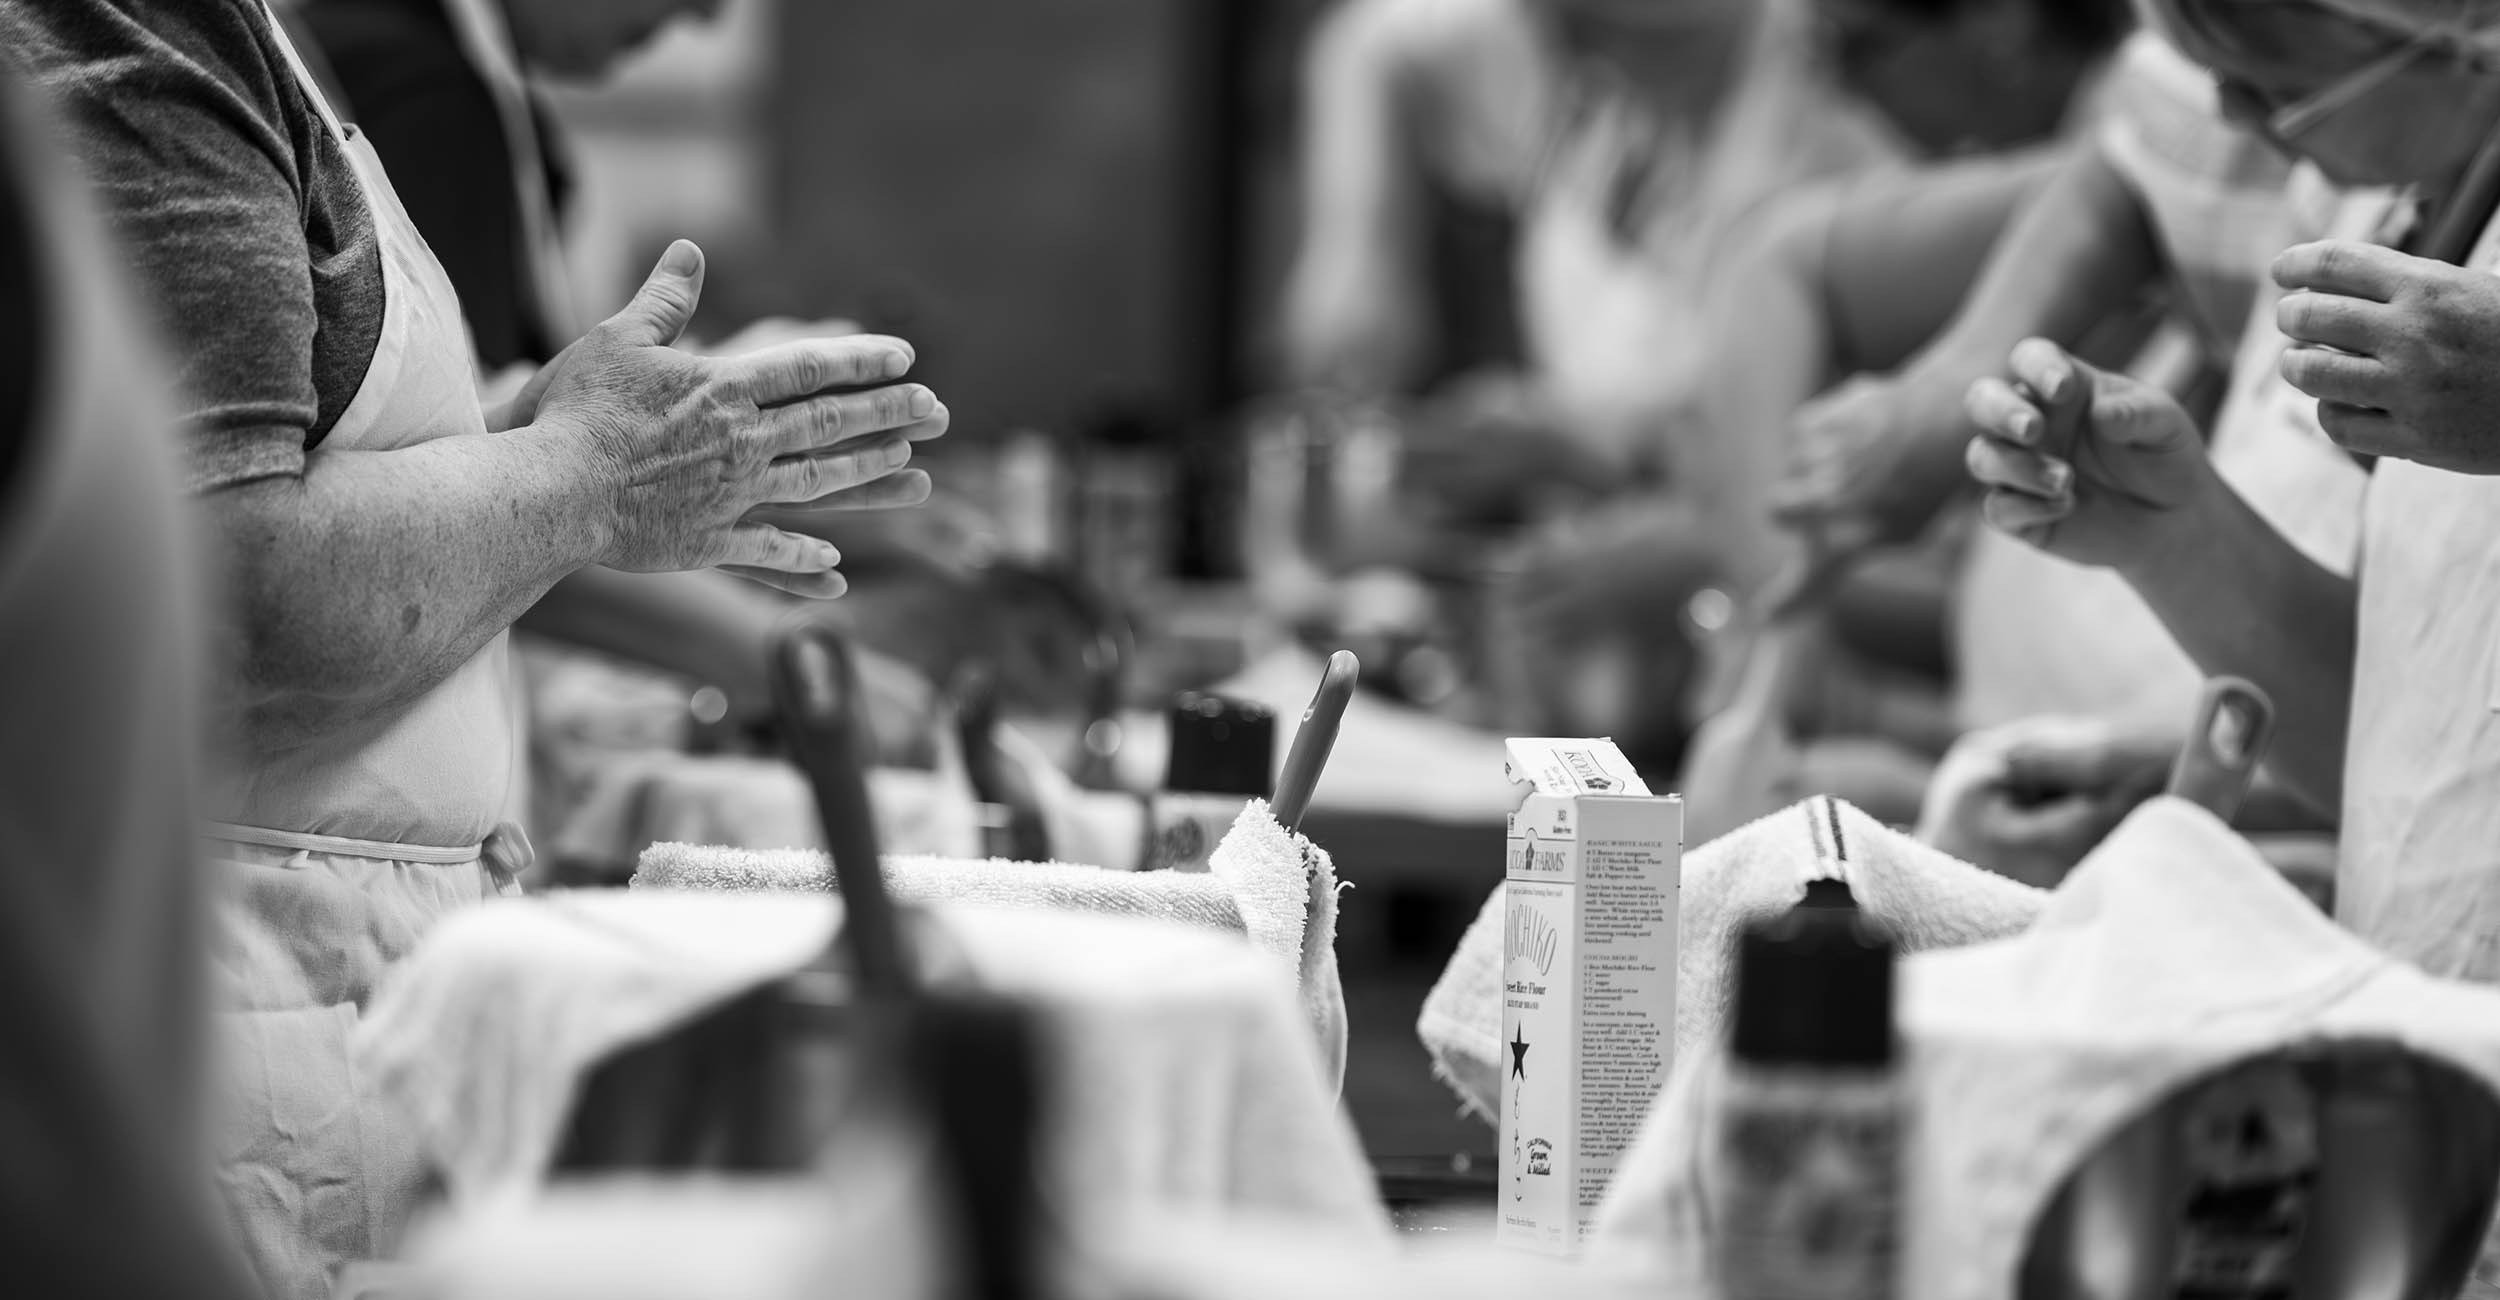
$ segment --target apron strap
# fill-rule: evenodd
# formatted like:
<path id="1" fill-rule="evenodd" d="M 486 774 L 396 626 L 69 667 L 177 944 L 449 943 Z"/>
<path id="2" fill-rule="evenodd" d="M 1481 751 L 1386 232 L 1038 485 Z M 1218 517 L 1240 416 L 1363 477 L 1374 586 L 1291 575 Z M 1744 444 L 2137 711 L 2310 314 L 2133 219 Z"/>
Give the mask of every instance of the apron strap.
<path id="1" fill-rule="evenodd" d="M 314 107 L 333 139 L 343 141 L 347 138 L 345 129 L 318 82 L 307 66 L 275 13 L 265 0 L 262 6 L 264 19 L 306 97 Z"/>
<path id="2" fill-rule="evenodd" d="M 323 835 L 213 821 L 206 824 L 210 837 L 225 842 L 292 852 L 301 852 L 436 865 L 461 865 L 481 861 L 484 845 L 450 846 L 428 846 Z"/>

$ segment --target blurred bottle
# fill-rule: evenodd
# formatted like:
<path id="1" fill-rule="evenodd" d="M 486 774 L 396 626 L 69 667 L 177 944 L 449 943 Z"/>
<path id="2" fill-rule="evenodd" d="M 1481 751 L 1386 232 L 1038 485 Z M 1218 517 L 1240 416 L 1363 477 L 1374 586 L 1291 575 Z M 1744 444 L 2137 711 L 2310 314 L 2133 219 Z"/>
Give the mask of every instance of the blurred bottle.
<path id="1" fill-rule="evenodd" d="M 1712 1269 L 1727 1300 L 1886 1300 L 1894 1294 L 1900 1238 L 1902 1135 L 1906 1111 L 1896 1061 L 1893 1003 L 1896 945 L 1890 933 L 1861 914 L 1845 882 L 1816 879 L 1798 908 L 1750 927 L 1738 940 L 1731 1052 L 1709 1135 L 1713 1180 Z"/>
<path id="2" fill-rule="evenodd" d="M 1152 421 L 1125 411 L 1097 421 L 1085 443 L 1077 481 L 1077 562 L 1081 572 L 1116 601 L 1132 602 L 1172 571 L 1177 503 L 1175 468 L 1171 450 Z"/>
<path id="3" fill-rule="evenodd" d="M 1153 839 L 1142 868 L 1204 872 L 1214 849 L 1250 801 L 1268 795 L 1275 766 L 1276 721 L 1273 711 L 1261 704 L 1202 693 L 1185 693 L 1175 700 L 1168 713 L 1171 739 L 1164 787 L 1152 800 L 1150 831 Z"/>
<path id="4" fill-rule="evenodd" d="M 996 506 L 1002 550 L 1007 557 L 1037 565 L 1064 557 L 1069 552 L 1069 474 L 1057 439 L 1037 430 L 1021 429 L 1008 433 L 999 446 L 996 465 Z"/>

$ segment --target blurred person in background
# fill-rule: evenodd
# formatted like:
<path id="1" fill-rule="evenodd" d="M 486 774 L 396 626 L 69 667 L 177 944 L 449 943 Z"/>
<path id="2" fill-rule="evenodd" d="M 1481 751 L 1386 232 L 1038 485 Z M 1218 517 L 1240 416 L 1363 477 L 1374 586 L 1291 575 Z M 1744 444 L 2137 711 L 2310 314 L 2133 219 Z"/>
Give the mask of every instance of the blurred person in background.
<path id="1" fill-rule="evenodd" d="M 205 1048 L 208 895 L 192 818 L 208 574 L 177 482 L 165 372 L 125 298 L 81 187 L 56 157 L 8 56 L 0 54 L 0 718 L 0 778 L 0 1087 L 0 1274 L 30 1292 L 72 1300 L 238 1300 L 250 1293 L 219 1227 L 210 1180 Z"/>
<path id="2" fill-rule="evenodd" d="M 1789 523 L 1804 530 L 1814 562 L 1846 569 L 1873 552 L 1859 579 L 1904 572 L 1903 557 L 1937 556 L 1939 588 L 1924 603 L 1891 599 L 1888 615 L 1913 605 L 1947 652 L 1952 677 L 1934 717 L 1913 735 L 1886 729 L 1881 718 L 1846 718 L 1827 682 L 1853 662 L 1846 652 L 1828 659 L 1818 698 L 1796 701 L 1798 729 L 1822 739 L 1789 752 L 1795 765 L 1884 743 L 1896 751 L 1902 805 L 1927 798 L 1925 770 L 1948 741 L 1975 732 L 1957 774 L 1985 768 L 2000 782 L 2014 761 L 2107 778 L 2029 783 L 2074 799 L 2039 798 L 2018 817 L 1999 807 L 2006 838 L 1983 844 L 1961 835 L 1952 848 L 2070 864 L 2152 787 L 2139 769 L 2164 763 L 2194 705 L 2202 677 L 2125 583 L 1988 535 L 1902 552 L 1938 523 L 1962 518 L 1961 461 L 1969 430 L 1958 394 L 2023 336 L 2052 336 L 2111 365 L 2130 361 L 2130 351 L 2088 341 L 2153 294 L 2168 323 L 2133 358 L 2139 372 L 2212 414 L 2231 371 L 2264 373 L 2279 346 L 2262 267 L 2304 227 L 2324 233 L 2320 187 L 2292 184 L 2290 166 L 2259 133 L 2226 120 L 2210 78 L 2154 33 L 2131 40 L 2103 95 L 2105 116 L 2015 217 L 1946 327 L 1893 371 L 1861 374 L 1801 407 L 1789 390 L 1790 414 L 1756 417 L 1786 437 L 1758 438 L 1769 470 L 1784 453 L 1790 465 L 1773 498 Z M 2324 562 L 2349 570 L 2360 473 L 2317 436 L 2283 426 L 2260 401 L 2231 400 L 2216 425 L 2214 460 Z M 1832 642 L 1849 645 L 1892 583 L 1844 581 L 1830 603 Z M 2315 819 L 2261 796 L 2250 815 L 2292 826 Z M 2098 757 L 2060 753 L 2093 737 Z M 1737 628 L 1722 642 L 1735 654 L 1749 645 Z M 1768 789 L 1738 803 L 1757 808 L 1779 796 Z M 2059 714 L 2037 738 L 2026 720 Z"/>
<path id="3" fill-rule="evenodd" d="M 2138 591 L 2204 671 L 2248 676 L 2272 695 L 2279 715 L 2268 765 L 2288 789 L 2341 818 L 2334 893 L 2336 918 L 2365 939 L 2440 976 L 2500 979 L 2500 690 L 2500 490 L 2489 480 L 2395 459 L 2377 461 L 2364 495 L 2355 575 L 2318 562 L 2208 460 L 2194 418 L 2163 390 L 2088 366 L 2043 339 L 2016 348 L 2008 371 L 1974 386 L 1967 401 L 1981 432 L 1967 453 L 1992 526 L 2071 561 L 2114 569 Z M 2448 457 L 2405 431 L 2403 412 L 2491 388 L 2487 361 L 2469 345 L 2500 327 L 2488 278 L 2500 265 L 2491 154 L 2500 135 L 2500 5 L 2473 0 L 2164 0 L 2152 7 L 2163 30 L 2216 75 L 2225 107 L 2353 193 L 2333 238 L 2290 248 L 2272 267 L 2286 294 L 2276 318 L 2295 344 L 2271 357 L 2253 386 L 2344 445 Z M 2459 269 L 2400 251 L 2409 240 L 2449 228 L 2479 233 Z"/>
<path id="4" fill-rule="evenodd" d="M 925 498 L 926 475 L 905 468 L 913 439 L 942 433 L 947 413 L 926 389 L 901 381 L 914 359 L 906 343 L 869 336 L 787 344 L 742 358 L 700 359 L 670 348 L 700 301 L 702 254 L 680 240 L 625 309 L 572 343 L 505 408 L 484 412 L 457 296 L 402 209 L 369 141 L 342 124 L 259 0 L 10 0 L 0 4 L 0 40 L 50 96 L 178 367 L 187 484 L 204 512 L 223 580 L 215 709 L 238 754 L 213 770 L 206 802 L 222 894 L 215 1003 L 227 1094 L 217 1150 L 226 1210 L 266 1290 L 279 1298 L 327 1295 L 339 1265 L 390 1253 L 421 1181 L 414 1137 L 353 1078 L 347 1043 L 376 984 L 445 913 L 509 890 L 528 846 L 508 825 L 515 742 L 505 635 L 513 619 L 566 574 L 595 564 L 650 572 L 725 567 L 812 597 L 841 591 L 830 545 L 748 521 L 750 510 L 779 501 L 877 505 Z"/>
<path id="5" fill-rule="evenodd" d="M 1728 324 L 1766 290 L 1735 271 L 1800 183 L 1928 153 L 1992 153 L 2054 132 L 2129 23 L 2123 3 L 1829 3 L 1759 6 L 1371 1 L 1343 8 L 1313 42 L 1307 126 L 1305 239 L 1286 300 L 1286 333 L 1300 382 L 1367 401 L 1395 395 L 1421 378 L 1433 208 L 1451 190 L 1473 188 L 1477 211 L 1517 214 L 1519 251 L 1503 261 L 1500 287 L 1461 302 L 1517 301 L 1527 324 L 1520 366 L 1452 384 L 1404 424 L 1408 496 L 1441 503 L 1508 498 L 1509 508 L 1450 507 L 1464 536 L 1543 512 L 1558 522 L 1509 567 L 1507 627 L 1534 644 L 1505 656 L 1557 665 L 1535 680 L 1600 684 L 1548 692 L 1539 726 L 1616 734 L 1648 765 L 1673 767 L 1687 725 L 1680 684 L 1691 677 L 1682 596 L 1771 564 L 1778 538 L 1736 486 L 1745 450 L 1693 419 L 1698 407 L 1780 347 Z M 1887 182 L 1885 209 L 1843 233 L 1880 254 L 1859 261 L 1874 296 L 1926 300 L 1900 317 L 1940 320 L 1993 230 L 2047 172 L 2048 158 L 2031 154 L 1967 162 L 1941 189 Z M 1589 502 L 1646 486 L 1646 494 L 1618 510 L 1590 510 Z M 1896 256 L 1913 239 L 1942 266 Z"/>
<path id="6" fill-rule="evenodd" d="M 1307 52 L 1302 236 L 1282 304 L 1287 368 L 1295 384 L 1359 400 L 1391 399 L 1443 387 L 1451 401 L 1414 422 L 1415 473 L 1463 475 L 1459 488 L 1506 488 L 1544 479 L 1604 491 L 1657 468 L 1660 407 L 1701 378 L 1705 290 L 1733 238 L 1798 182 L 1927 152 L 1996 150 L 2046 135 L 2124 24 L 2124 6 L 2004 0 L 1775 0 L 1350 0 L 1323 19 Z M 1434 300 L 1447 282 L 1466 286 L 1446 304 Z"/>

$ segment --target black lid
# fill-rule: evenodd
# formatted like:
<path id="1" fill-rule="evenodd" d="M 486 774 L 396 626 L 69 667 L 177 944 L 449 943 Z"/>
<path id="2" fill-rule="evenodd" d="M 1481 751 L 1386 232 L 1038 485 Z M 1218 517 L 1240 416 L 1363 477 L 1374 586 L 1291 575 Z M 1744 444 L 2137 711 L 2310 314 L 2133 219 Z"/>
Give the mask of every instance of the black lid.
<path id="1" fill-rule="evenodd" d="M 1895 945 L 1888 931 L 1862 914 L 1844 881 L 1811 881 L 1804 901 L 1784 915 L 1748 926 L 1739 939 L 1735 964 L 1735 997 L 1731 1050 L 1738 1059 L 1756 1064 L 1876 1068 L 1890 1064 L 1894 1053 L 1893 1000 Z"/>
<path id="2" fill-rule="evenodd" d="M 1257 798 L 1269 794 L 1273 770 L 1276 727 L 1274 712 L 1262 704 L 1195 692 L 1178 695 L 1169 711 L 1171 741 L 1165 783 L 1166 790 Z"/>

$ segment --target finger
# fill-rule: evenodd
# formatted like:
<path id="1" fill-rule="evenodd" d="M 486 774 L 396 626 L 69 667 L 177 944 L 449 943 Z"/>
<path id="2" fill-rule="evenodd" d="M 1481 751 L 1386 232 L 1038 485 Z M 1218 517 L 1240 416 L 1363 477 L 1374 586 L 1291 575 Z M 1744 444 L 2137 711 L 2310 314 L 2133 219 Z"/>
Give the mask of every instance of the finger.
<path id="1" fill-rule="evenodd" d="M 633 298 L 608 322 L 630 343 L 663 347 L 676 341 L 695 314 L 704 280 L 705 261 L 700 248 L 689 240 L 675 240 Z"/>
<path id="2" fill-rule="evenodd" d="M 2033 400 L 2016 390 L 2012 384 L 2002 378 L 1988 377 L 1975 382 L 1965 396 L 1965 412 L 1985 438 L 2004 441 L 2022 447 L 2038 447 L 2046 428 L 2043 414 Z"/>
<path id="3" fill-rule="evenodd" d="M 2363 408 L 2386 410 L 2401 396 L 2401 387 L 2378 359 L 2313 347 L 2298 346 L 2286 350 L 2279 362 L 2280 373 L 2288 383 L 2313 397 Z"/>
<path id="4" fill-rule="evenodd" d="M 2278 329 L 2297 343 L 2321 345 L 2356 354 L 2379 356 L 2391 338 L 2391 311 L 2383 304 L 2342 296 L 2311 292 L 2295 292 L 2280 299 L 2276 311 Z"/>
<path id="5" fill-rule="evenodd" d="M 1972 478 L 1987 488 L 2012 491 L 2045 499 L 2072 501 L 2073 469 L 2068 463 L 2037 452 L 1978 437 L 1966 446 L 1966 466 Z"/>
<path id="6" fill-rule="evenodd" d="M 2119 447 L 2162 453 L 2197 449 L 2201 463 L 2201 442 L 2194 420 L 2167 391 L 2124 376 L 2103 376 L 2095 389 L 2089 421 L 2095 439 Z"/>
<path id="7" fill-rule="evenodd" d="M 841 556 L 830 542 L 763 524 L 743 522 L 731 527 L 723 536 L 711 561 L 714 566 L 731 566 L 798 575 L 823 572 L 835 568 Z"/>
<path id="8" fill-rule="evenodd" d="M 2062 455 L 2073 447 L 2079 425 L 2088 409 L 2095 378 L 2093 370 L 2069 355 L 2062 347 L 2046 339 L 2032 338 L 2017 344 L 2010 356 L 2010 370 L 2021 385 L 2037 396 L 2044 425 L 2040 447 Z"/>
<path id="9" fill-rule="evenodd" d="M 1796 468 L 1774 484 L 1770 494 L 1769 511 L 1776 521 L 1793 526 L 1821 519 L 1840 507 L 1839 490 L 1840 477 L 1836 469 L 1823 464 Z"/>
<path id="10" fill-rule="evenodd" d="M 855 335 L 792 341 L 722 360 L 728 381 L 758 406 L 771 406 L 818 394 L 830 389 L 860 387 L 891 382 L 907 373 L 916 361 L 916 353 L 905 340 L 881 335 Z"/>
<path id="11" fill-rule="evenodd" d="M 2028 787 L 2059 793 L 2093 793 L 2111 788 L 2143 761 L 2142 755 L 2122 751 L 2107 741 L 2078 739 L 2065 743 L 2018 742 L 2005 756 L 2009 779 Z"/>
<path id="12" fill-rule="evenodd" d="M 2320 425 L 2329 438 L 2347 451 L 2378 457 L 2415 458 L 2421 450 L 2421 442 L 2412 429 L 2383 410 L 2332 401 L 2320 401 L 2318 409 Z"/>
<path id="13" fill-rule="evenodd" d="M 808 599 L 833 599 L 847 593 L 847 580 L 838 570 L 827 570 L 815 573 L 795 574 L 736 565 L 720 565 L 720 571 Z"/>
<path id="14" fill-rule="evenodd" d="M 2048 531 L 2066 519 L 2073 509 L 2072 501 L 2050 500 L 2010 491 L 1992 491 L 1982 499 L 1982 518 L 1992 527 L 2010 536 L 2029 542 L 2037 542 Z"/>
<path id="15" fill-rule="evenodd" d="M 933 393 L 918 384 L 884 386 L 858 392 L 823 394 L 764 409 L 750 432 L 776 457 L 818 453 L 858 438 L 896 431 L 936 416 L 939 406 Z"/>
<path id="16" fill-rule="evenodd" d="M 2382 246 L 2347 240 L 2326 240 L 2297 245 L 2279 254 L 2271 268 L 2275 283 L 2288 290 L 2308 290 L 2382 302 L 2392 301 L 2410 274 L 2408 264 L 2417 260 Z"/>
<path id="17" fill-rule="evenodd" d="M 926 471 L 912 467 L 855 487 L 842 490 L 809 503 L 804 508 L 806 512 L 874 510 L 917 507 L 928 502 L 934 487 Z"/>
<path id="18" fill-rule="evenodd" d="M 901 469 L 911 458 L 911 443 L 898 437 L 856 444 L 832 452 L 780 459 L 765 468 L 755 500 L 760 504 L 807 504 L 836 493 L 865 485 Z"/>

